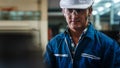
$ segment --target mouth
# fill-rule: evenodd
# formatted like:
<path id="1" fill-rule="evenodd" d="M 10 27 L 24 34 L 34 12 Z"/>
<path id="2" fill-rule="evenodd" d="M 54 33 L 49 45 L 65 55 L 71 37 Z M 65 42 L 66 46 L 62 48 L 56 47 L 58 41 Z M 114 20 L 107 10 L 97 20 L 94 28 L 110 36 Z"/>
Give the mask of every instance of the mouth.
<path id="1" fill-rule="evenodd" d="M 80 20 L 73 20 L 70 22 L 80 22 Z"/>
<path id="2" fill-rule="evenodd" d="M 80 22 L 80 19 L 71 19 L 71 22 Z"/>

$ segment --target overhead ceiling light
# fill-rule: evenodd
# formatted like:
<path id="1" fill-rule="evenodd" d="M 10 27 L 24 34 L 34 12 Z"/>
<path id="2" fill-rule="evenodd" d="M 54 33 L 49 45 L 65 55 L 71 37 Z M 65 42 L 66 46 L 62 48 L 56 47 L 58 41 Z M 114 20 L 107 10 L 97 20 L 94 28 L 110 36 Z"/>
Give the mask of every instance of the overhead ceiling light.
<path id="1" fill-rule="evenodd" d="M 94 0 L 94 2 L 93 6 L 94 6 L 102 0 Z"/>
<path id="2" fill-rule="evenodd" d="M 95 15 L 97 14 L 97 11 L 93 11 L 92 14 Z"/>
<path id="3" fill-rule="evenodd" d="M 116 14 L 119 16 L 120 16 L 120 11 Z"/>
<path id="4" fill-rule="evenodd" d="M 104 10 L 104 8 L 102 7 L 98 7 L 98 11 L 100 12 Z"/>
<path id="5" fill-rule="evenodd" d="M 111 3 L 109 2 L 105 4 L 106 9 L 107 8 L 111 7 Z"/>
<path id="6" fill-rule="evenodd" d="M 98 3 L 102 0 L 95 0 L 95 3 Z"/>
<path id="7" fill-rule="evenodd" d="M 120 2 L 120 0 L 113 0 L 114 3 L 116 3 Z"/>

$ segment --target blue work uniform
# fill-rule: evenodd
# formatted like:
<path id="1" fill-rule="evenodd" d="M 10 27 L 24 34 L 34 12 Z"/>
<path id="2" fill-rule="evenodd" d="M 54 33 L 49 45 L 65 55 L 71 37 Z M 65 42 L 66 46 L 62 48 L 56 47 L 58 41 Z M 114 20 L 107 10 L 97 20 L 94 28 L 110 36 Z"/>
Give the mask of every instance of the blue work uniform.
<path id="1" fill-rule="evenodd" d="M 77 47 L 75 49 L 74 56 L 72 53 L 71 40 L 69 35 L 68 32 L 64 31 L 66 32 L 56 35 L 53 39 L 52 38 L 49 42 L 46 48 L 46 52 L 44 56 L 44 61 L 46 65 L 46 67 L 51 68 L 120 68 L 120 48 L 116 41 L 110 38 L 104 34 L 94 29 L 93 25 L 90 23 L 85 34 L 84 33 L 78 43 Z"/>

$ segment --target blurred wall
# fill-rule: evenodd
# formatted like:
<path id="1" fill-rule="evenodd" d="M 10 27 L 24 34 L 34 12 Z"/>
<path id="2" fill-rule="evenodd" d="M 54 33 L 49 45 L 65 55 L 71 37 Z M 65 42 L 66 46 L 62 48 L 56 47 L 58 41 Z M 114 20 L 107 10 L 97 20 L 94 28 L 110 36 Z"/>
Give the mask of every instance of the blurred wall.
<path id="1" fill-rule="evenodd" d="M 15 10 L 23 11 L 27 11 L 32 10 L 30 11 L 38 10 L 37 4 L 37 0 L 0 0 L 0 9 L 4 8 L 8 8 L 12 7 L 16 9 Z"/>

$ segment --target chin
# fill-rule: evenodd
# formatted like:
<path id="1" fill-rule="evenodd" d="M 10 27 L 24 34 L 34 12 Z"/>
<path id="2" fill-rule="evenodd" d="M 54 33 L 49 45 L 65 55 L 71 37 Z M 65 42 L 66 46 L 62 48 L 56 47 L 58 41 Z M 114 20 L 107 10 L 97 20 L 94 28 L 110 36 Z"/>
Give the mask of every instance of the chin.
<path id="1" fill-rule="evenodd" d="M 80 29 L 82 27 L 78 26 L 74 26 L 70 28 L 74 29 Z"/>
<path id="2" fill-rule="evenodd" d="M 80 28 L 84 26 L 79 25 L 76 25 L 72 27 L 76 28 Z"/>

